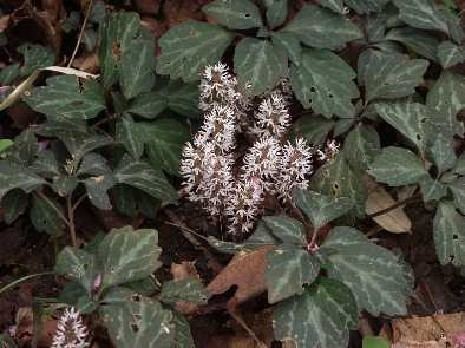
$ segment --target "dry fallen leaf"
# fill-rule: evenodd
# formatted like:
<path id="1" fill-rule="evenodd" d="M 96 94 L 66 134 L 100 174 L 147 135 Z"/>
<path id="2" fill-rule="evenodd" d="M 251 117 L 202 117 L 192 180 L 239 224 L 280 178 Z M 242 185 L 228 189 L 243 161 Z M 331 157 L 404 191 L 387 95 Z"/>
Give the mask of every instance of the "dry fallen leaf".
<path id="1" fill-rule="evenodd" d="M 461 340 L 465 333 L 465 313 L 457 313 L 453 314 L 436 315 L 425 317 L 415 317 L 404 319 L 396 319 L 392 321 L 393 335 L 393 347 L 398 348 L 443 348 L 447 347 L 456 348 L 462 348 Z"/>
<path id="2" fill-rule="evenodd" d="M 373 179 L 367 177 L 365 181 L 368 191 L 368 196 L 366 202 L 366 214 L 369 215 L 375 214 L 391 207 L 397 203 L 387 191 L 382 186 L 377 184 Z M 403 205 L 396 208 L 391 210 L 390 210 L 384 214 L 373 217 L 373 220 L 379 225 L 386 230 L 393 233 L 406 233 L 411 231 L 412 223 L 410 219 L 403 210 Z"/>
<path id="3" fill-rule="evenodd" d="M 266 264 L 266 255 L 273 246 L 265 246 L 251 252 L 246 253 L 242 252 L 234 256 L 230 262 L 215 278 L 208 286 L 208 289 L 212 295 L 216 295 L 224 293 L 234 285 L 237 285 L 237 290 L 232 299 L 238 304 L 242 303 L 253 297 L 257 296 L 266 290 L 265 276 Z"/>

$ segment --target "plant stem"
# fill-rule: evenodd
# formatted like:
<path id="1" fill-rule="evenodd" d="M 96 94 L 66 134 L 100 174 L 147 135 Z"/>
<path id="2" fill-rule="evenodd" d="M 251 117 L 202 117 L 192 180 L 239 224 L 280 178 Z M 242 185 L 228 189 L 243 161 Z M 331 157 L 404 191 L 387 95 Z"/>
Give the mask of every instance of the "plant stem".
<path id="1" fill-rule="evenodd" d="M 83 23 L 81 27 L 76 45 L 69 62 L 67 66 L 67 67 L 71 67 L 72 64 L 78 51 L 87 23 L 88 19 L 90 15 L 91 11 L 93 5 L 92 0 L 90 0 L 86 11 Z"/>
<path id="2" fill-rule="evenodd" d="M 73 195 L 69 194 L 66 199 L 67 212 L 68 216 L 69 228 L 72 244 L 73 247 L 76 248 L 78 247 L 77 237 L 74 222 L 74 208 L 72 202 L 72 196 Z"/>
<path id="3" fill-rule="evenodd" d="M 10 289 L 14 287 L 23 282 L 36 277 L 47 275 L 54 275 L 54 273 L 52 272 L 43 272 L 45 273 L 41 273 L 29 275 L 22 277 L 8 284 L 1 288 L 0 289 L 0 295 Z"/>
<path id="4" fill-rule="evenodd" d="M 42 199 L 52 208 L 53 208 L 63 222 L 69 227 L 69 222 L 60 209 L 56 207 L 56 206 L 45 194 L 40 191 L 35 191 L 36 194 Z"/>

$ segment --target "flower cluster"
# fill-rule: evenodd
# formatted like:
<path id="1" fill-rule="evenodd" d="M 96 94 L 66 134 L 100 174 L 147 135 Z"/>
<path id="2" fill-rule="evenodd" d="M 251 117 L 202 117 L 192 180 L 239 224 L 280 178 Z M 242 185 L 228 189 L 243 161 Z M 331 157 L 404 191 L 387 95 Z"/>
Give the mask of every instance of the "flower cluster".
<path id="1" fill-rule="evenodd" d="M 299 138 L 292 144 L 286 139 L 290 123 L 290 116 L 288 110 L 288 103 L 290 92 L 287 81 L 283 81 L 278 88 L 260 101 L 258 109 L 253 118 L 249 116 L 252 103 L 241 91 L 235 78 L 229 73 L 226 65 L 219 63 L 214 66 L 206 67 L 200 85 L 200 94 L 199 109 L 204 112 L 204 122 L 191 143 L 186 144 L 183 151 L 181 165 L 181 173 L 184 179 L 184 191 L 191 201 L 200 203 L 212 216 L 223 216 L 227 218 L 229 232 L 234 234 L 250 231 L 261 212 L 266 197 L 275 196 L 285 202 L 289 200 L 294 189 L 307 187 L 309 178 L 313 172 L 313 155 L 321 160 L 326 158 L 326 154 L 308 145 L 304 139 Z M 240 131 L 244 140 L 240 144 L 236 144 Z M 331 142 L 331 151 L 337 151 L 337 146 Z M 242 146 L 250 142 L 250 148 Z"/>
<path id="2" fill-rule="evenodd" d="M 51 348 L 84 348 L 89 347 L 89 343 L 87 341 L 88 336 L 88 332 L 80 317 L 80 313 L 72 307 L 68 310 L 66 308 L 63 314 L 60 318 L 58 324 L 57 329 L 54 335 Z"/>

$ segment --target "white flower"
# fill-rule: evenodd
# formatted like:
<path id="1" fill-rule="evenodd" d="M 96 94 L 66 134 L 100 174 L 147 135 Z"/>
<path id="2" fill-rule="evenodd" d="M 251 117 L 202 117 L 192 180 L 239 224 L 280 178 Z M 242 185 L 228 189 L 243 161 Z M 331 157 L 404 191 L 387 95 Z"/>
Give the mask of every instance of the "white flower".
<path id="1" fill-rule="evenodd" d="M 88 336 L 88 332 L 81 320 L 79 312 L 72 307 L 68 310 L 66 308 L 64 313 L 60 318 L 55 334 L 54 334 L 51 348 L 84 348 L 89 347 L 89 343 L 87 341 Z"/>
<path id="2" fill-rule="evenodd" d="M 294 189 L 297 188 L 306 189 L 308 186 L 308 178 L 313 172 L 312 157 L 313 147 L 312 149 L 303 138 L 297 138 L 295 145 L 290 144 L 289 142 L 283 146 L 279 176 L 275 178 L 275 184 L 281 198 L 286 201 L 290 198 Z"/>
<path id="3" fill-rule="evenodd" d="M 274 136 L 281 137 L 286 133 L 289 126 L 289 114 L 287 108 L 287 104 L 280 92 L 275 91 L 268 97 L 262 100 L 261 104 L 259 106 L 259 111 L 255 114 L 256 122 L 255 126 L 252 132 L 259 136 Z"/>
<path id="4" fill-rule="evenodd" d="M 282 148 L 278 140 L 274 137 L 265 137 L 256 141 L 253 146 L 249 148 L 243 160 L 243 171 L 247 177 L 256 176 L 266 180 L 274 177 L 279 169 L 282 152 L 281 154 Z"/>
<path id="5" fill-rule="evenodd" d="M 224 152 L 229 152 L 234 148 L 236 125 L 236 119 L 233 110 L 227 105 L 224 106 L 220 105 L 215 105 L 205 116 L 203 124 L 199 132 L 195 142 L 197 146 L 208 141 L 213 141 L 220 150 Z"/>

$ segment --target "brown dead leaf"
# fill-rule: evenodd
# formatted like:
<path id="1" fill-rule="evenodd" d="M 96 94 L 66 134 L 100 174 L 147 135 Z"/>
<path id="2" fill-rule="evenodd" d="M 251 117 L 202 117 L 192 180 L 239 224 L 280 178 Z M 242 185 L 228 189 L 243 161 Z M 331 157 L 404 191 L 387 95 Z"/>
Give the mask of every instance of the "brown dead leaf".
<path id="1" fill-rule="evenodd" d="M 219 335 L 217 336 L 213 336 L 208 342 L 208 347 L 211 348 L 256 348 L 259 346 L 253 338 L 249 336 L 227 335 Z"/>
<path id="2" fill-rule="evenodd" d="M 0 33 L 4 32 L 7 28 L 9 24 L 10 20 L 10 16 L 8 15 L 4 15 L 0 17 Z"/>
<path id="3" fill-rule="evenodd" d="M 99 72 L 99 63 L 97 55 L 95 52 L 91 52 L 93 53 L 86 53 L 75 59 L 74 58 L 73 64 L 72 66 L 80 70 L 88 73 L 95 74 Z"/>
<path id="4" fill-rule="evenodd" d="M 176 281 L 182 280 L 191 277 L 195 277 L 200 279 L 194 262 L 182 262 L 180 263 L 173 263 L 172 262 L 170 271 L 173 277 L 173 280 Z"/>
<path id="5" fill-rule="evenodd" d="M 251 252 L 244 253 L 242 252 L 233 257 L 229 264 L 223 269 L 207 287 L 212 295 L 218 295 L 224 293 L 234 285 L 237 285 L 237 290 L 233 298 L 237 304 L 243 303 L 249 299 L 258 295 L 266 290 L 266 284 L 264 275 L 266 268 L 266 256 L 268 252 L 273 246 L 265 246 Z"/>
<path id="6" fill-rule="evenodd" d="M 135 5 L 138 11 L 138 12 L 148 14 L 157 14 L 159 10 L 160 6 L 160 1 L 158 0 L 134 0 Z"/>
<path id="7" fill-rule="evenodd" d="M 399 348 L 414 348 L 420 347 L 429 348 L 443 348 L 448 347 L 457 348 L 461 348 L 461 339 L 465 332 L 465 313 L 457 313 L 455 314 L 436 315 L 425 317 L 415 317 L 404 319 L 396 319 L 392 321 L 394 347 Z"/>
<path id="8" fill-rule="evenodd" d="M 368 196 L 366 202 L 366 214 L 369 215 L 375 214 L 391 207 L 397 203 L 387 191 L 382 186 L 377 184 L 373 179 L 366 177 L 365 179 L 365 183 L 368 190 Z M 403 205 L 388 211 L 384 214 L 372 218 L 379 225 L 386 230 L 393 233 L 407 233 L 411 231 L 412 223 L 410 219 L 403 210 Z"/>

